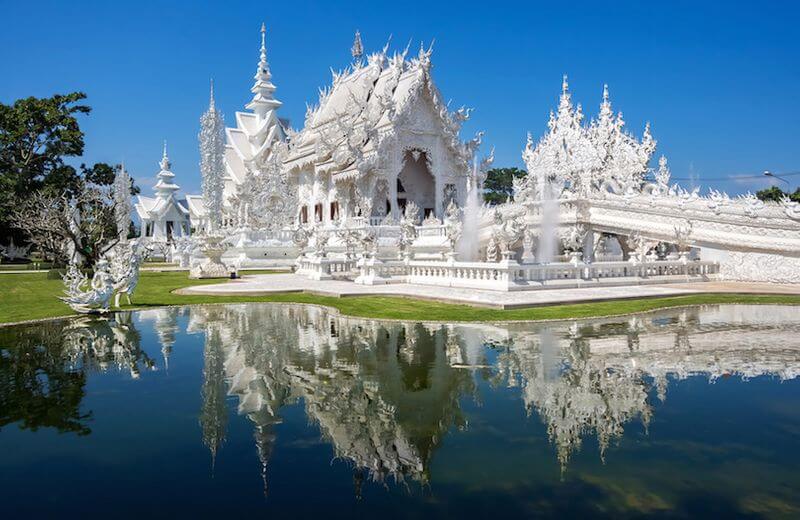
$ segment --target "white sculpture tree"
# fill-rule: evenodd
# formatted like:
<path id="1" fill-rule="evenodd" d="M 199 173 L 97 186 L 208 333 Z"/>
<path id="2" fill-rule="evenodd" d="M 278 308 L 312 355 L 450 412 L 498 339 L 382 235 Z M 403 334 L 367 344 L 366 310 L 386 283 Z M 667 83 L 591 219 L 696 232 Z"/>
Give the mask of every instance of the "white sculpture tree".
<path id="1" fill-rule="evenodd" d="M 123 164 L 114 179 L 113 189 L 114 209 L 115 218 L 118 234 L 120 240 L 125 240 L 128 235 L 131 219 L 131 178 Z"/>
<path id="2" fill-rule="evenodd" d="M 201 116 L 200 123 L 201 128 L 198 136 L 200 145 L 200 168 L 202 179 L 202 185 L 203 197 L 207 213 L 209 231 L 216 231 L 220 228 L 222 211 L 225 168 L 224 163 L 225 139 L 225 130 L 223 114 L 215 107 L 213 80 L 211 86 L 209 106 L 208 110 Z"/>

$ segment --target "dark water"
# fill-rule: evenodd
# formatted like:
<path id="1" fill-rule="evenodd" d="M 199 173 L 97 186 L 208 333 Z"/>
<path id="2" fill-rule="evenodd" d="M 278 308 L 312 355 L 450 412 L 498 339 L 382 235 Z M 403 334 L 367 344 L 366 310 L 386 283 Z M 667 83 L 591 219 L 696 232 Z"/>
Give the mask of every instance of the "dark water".
<path id="1" fill-rule="evenodd" d="M 252 304 L 155 310 L 120 314 L 113 321 L 85 320 L 0 329 L 0 509 L 3 517 L 205 517 L 246 513 L 275 518 L 336 517 L 652 517 L 800 517 L 800 313 L 792 307 L 716 306 L 594 321 L 503 325 L 433 325 L 372 322 L 338 317 L 318 308 Z"/>

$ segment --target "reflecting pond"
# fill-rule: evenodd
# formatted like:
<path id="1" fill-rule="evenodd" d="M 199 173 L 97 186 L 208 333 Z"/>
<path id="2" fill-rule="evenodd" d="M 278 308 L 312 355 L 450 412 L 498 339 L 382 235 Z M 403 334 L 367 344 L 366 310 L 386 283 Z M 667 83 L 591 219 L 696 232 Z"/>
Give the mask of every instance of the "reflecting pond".
<path id="1" fill-rule="evenodd" d="M 159 309 L 117 314 L 113 319 L 83 319 L 0 328 L 0 502 L 5 517 L 56 515 L 120 516 L 215 515 L 248 512 L 291 518 L 324 515 L 328 517 L 512 516 L 677 517 L 799 517 L 800 508 L 800 313 L 796 308 L 776 306 L 707 306 L 604 319 L 530 324 L 430 324 L 371 321 L 342 317 L 321 308 L 268 303 Z"/>

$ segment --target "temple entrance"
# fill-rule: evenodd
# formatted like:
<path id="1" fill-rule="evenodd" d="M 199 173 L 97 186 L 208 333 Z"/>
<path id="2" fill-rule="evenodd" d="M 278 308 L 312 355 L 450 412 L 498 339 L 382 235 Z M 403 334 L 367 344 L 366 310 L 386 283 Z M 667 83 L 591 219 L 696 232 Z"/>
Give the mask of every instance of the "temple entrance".
<path id="1" fill-rule="evenodd" d="M 419 150 L 410 150 L 405 152 L 404 159 L 404 165 L 398 176 L 398 191 L 397 196 L 399 208 L 404 208 L 409 201 L 415 202 L 425 215 L 435 213 L 436 205 L 436 181 L 429 169 L 427 154 Z"/>

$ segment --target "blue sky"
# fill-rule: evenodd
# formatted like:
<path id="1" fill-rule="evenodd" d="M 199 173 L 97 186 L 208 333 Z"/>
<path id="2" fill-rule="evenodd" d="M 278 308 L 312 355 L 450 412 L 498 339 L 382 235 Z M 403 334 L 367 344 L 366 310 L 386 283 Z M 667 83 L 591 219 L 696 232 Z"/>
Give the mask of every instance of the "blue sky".
<path id="1" fill-rule="evenodd" d="M 648 120 L 659 143 L 657 154 L 667 154 L 675 178 L 697 177 L 700 184 L 721 187 L 735 193 L 767 186 L 767 180 L 729 179 L 736 175 L 755 175 L 766 169 L 780 173 L 800 171 L 800 39 L 796 35 L 800 12 L 799 2 L 494 2 L 248 2 L 46 2 L 2 1 L 0 101 L 8 104 L 21 97 L 85 90 L 94 112 L 82 121 L 86 136 L 85 161 L 124 162 L 149 194 L 164 138 L 167 142 L 178 182 L 187 191 L 199 191 L 197 139 L 198 119 L 207 106 L 209 77 L 215 79 L 218 105 L 225 112 L 227 125 L 233 125 L 233 114 L 247 103 L 258 57 L 259 27 L 263 20 L 268 28 L 268 55 L 284 117 L 301 127 L 306 103 L 316 103 L 318 88 L 330 82 L 330 69 L 348 66 L 354 30 L 360 29 L 368 52 L 381 48 L 391 34 L 394 48 L 435 39 L 434 76 L 445 98 L 476 109 L 462 136 L 466 139 L 482 128 L 487 148 L 496 147 L 496 166 L 522 166 L 520 155 L 528 130 L 537 136 L 544 132 L 549 110 L 556 105 L 563 73 L 568 74 L 574 97 L 591 117 L 596 113 L 604 82 L 608 82 L 615 109 L 622 110 L 630 130 L 639 135 Z M 800 176 L 789 176 L 794 188 Z"/>

